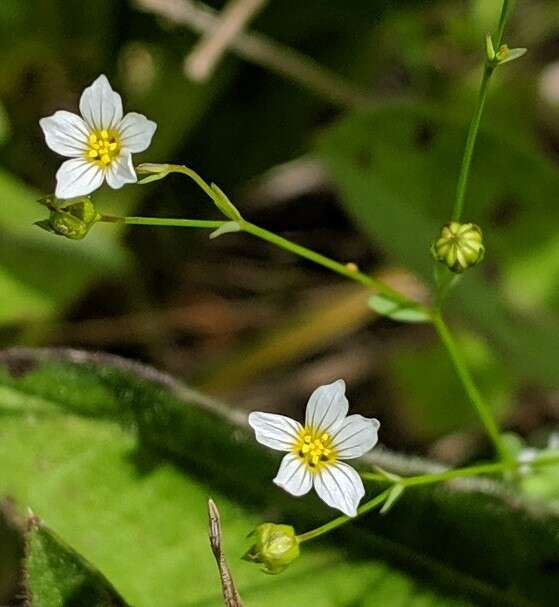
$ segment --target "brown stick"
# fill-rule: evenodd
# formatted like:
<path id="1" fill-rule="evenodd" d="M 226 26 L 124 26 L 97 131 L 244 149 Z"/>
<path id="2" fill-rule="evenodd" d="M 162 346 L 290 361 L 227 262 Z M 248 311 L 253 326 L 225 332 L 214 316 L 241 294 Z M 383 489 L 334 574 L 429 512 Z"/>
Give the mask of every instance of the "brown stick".
<path id="1" fill-rule="evenodd" d="M 225 607 L 243 607 L 243 603 L 236 589 L 227 563 L 222 548 L 222 537 L 219 510 L 211 498 L 208 501 L 209 527 L 209 536 L 211 548 L 217 563 L 220 575 Z"/>

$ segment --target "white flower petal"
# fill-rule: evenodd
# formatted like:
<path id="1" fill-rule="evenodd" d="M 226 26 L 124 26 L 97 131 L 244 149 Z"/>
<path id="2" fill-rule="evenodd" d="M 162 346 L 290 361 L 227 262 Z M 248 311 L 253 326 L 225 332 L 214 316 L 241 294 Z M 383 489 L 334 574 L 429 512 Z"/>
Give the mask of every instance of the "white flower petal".
<path id="1" fill-rule="evenodd" d="M 151 142 L 153 136 L 157 128 L 157 124 L 153 121 L 147 119 L 144 115 L 134 112 L 130 112 L 123 118 L 117 128 L 120 132 L 121 144 L 124 151 L 135 153 L 142 152 L 148 148 Z"/>
<path id="2" fill-rule="evenodd" d="M 112 164 L 106 169 L 106 180 L 109 186 L 114 189 L 118 189 L 128 183 L 133 183 L 137 182 L 137 178 L 130 154 L 125 154 L 113 160 Z"/>
<path id="3" fill-rule="evenodd" d="M 307 404 L 305 426 L 325 432 L 332 431 L 336 424 L 341 423 L 347 414 L 349 406 L 345 393 L 345 382 L 342 380 L 338 380 L 330 384 L 321 386 L 313 392 Z"/>
<path id="4" fill-rule="evenodd" d="M 357 508 L 365 493 L 363 483 L 358 473 L 350 465 L 340 462 L 323 468 L 314 476 L 314 486 L 317 493 L 322 500 L 328 505 L 341 511 L 348 516 L 352 517 L 357 515 Z"/>
<path id="5" fill-rule="evenodd" d="M 82 156 L 87 149 L 88 129 L 87 125 L 81 117 L 70 112 L 64 111 L 57 111 L 56 113 L 39 121 L 40 126 L 43 131 L 47 145 L 53 151 L 63 156 L 70 157 L 77 157 Z"/>
<path id="6" fill-rule="evenodd" d="M 332 445 L 335 450 L 336 457 L 340 459 L 353 459 L 361 456 L 373 448 L 376 444 L 378 440 L 378 430 L 380 426 L 379 421 L 373 418 L 366 418 L 360 415 L 350 415 L 344 419 L 342 423 L 332 436 Z"/>
<path id="7" fill-rule="evenodd" d="M 115 128 L 121 120 L 123 115 L 123 110 L 122 101 L 120 95 L 113 90 L 106 76 L 101 75 L 88 87 L 83 92 L 81 96 L 79 106 L 81 114 L 91 129 L 96 129 L 98 130 Z"/>
<path id="8" fill-rule="evenodd" d="M 254 429 L 256 436 L 256 440 L 260 443 L 270 448 L 281 451 L 287 451 L 291 450 L 298 437 L 298 435 L 302 430 L 301 424 L 285 416 L 261 412 L 254 412 L 249 415 L 249 425 Z"/>
<path id="9" fill-rule="evenodd" d="M 312 474 L 305 464 L 294 454 L 290 453 L 283 457 L 277 476 L 274 479 L 274 483 L 294 496 L 302 496 L 309 492 L 312 487 Z"/>
<path id="10" fill-rule="evenodd" d="M 103 182 L 104 175 L 102 170 L 96 165 L 82 158 L 75 158 L 63 162 L 56 174 L 57 186 L 56 184 L 55 196 L 62 199 L 70 198 L 87 195 L 100 187 Z"/>

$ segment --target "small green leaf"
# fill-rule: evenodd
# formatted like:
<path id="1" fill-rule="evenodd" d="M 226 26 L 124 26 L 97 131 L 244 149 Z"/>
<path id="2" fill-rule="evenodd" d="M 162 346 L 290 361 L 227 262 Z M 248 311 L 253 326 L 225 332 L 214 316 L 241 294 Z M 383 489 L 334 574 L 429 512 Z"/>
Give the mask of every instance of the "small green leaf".
<path id="1" fill-rule="evenodd" d="M 392 487 L 389 494 L 380 511 L 381 514 L 385 514 L 389 512 L 403 493 L 405 489 L 404 485 L 400 484 L 397 484 Z"/>
<path id="2" fill-rule="evenodd" d="M 26 554 L 24 563 L 26 586 L 29 603 L 33 607 L 71 607 L 81 605 L 89 607 L 126 607 L 127 603 L 121 597 L 108 580 L 81 556 L 46 527 L 34 516 L 29 516 L 26 536 Z"/>
<path id="3" fill-rule="evenodd" d="M 493 62 L 495 58 L 495 52 L 493 43 L 492 38 L 490 34 L 486 34 L 486 51 L 487 59 L 491 62 Z"/>
<path id="4" fill-rule="evenodd" d="M 379 466 L 375 466 L 374 468 L 378 473 L 378 474 L 386 480 L 393 483 L 397 483 L 402 480 L 402 477 L 394 473 L 385 470 Z"/>
<path id="5" fill-rule="evenodd" d="M 225 223 L 216 230 L 211 233 L 209 237 L 210 239 L 214 239 L 225 234 L 230 233 L 238 232 L 242 230 L 241 225 L 235 221 Z"/>
<path id="6" fill-rule="evenodd" d="M 213 199 L 216 205 L 225 216 L 234 221 L 241 221 L 242 217 L 240 213 L 227 196 L 215 183 L 211 183 L 210 187 L 214 195 Z"/>
<path id="7" fill-rule="evenodd" d="M 510 49 L 504 44 L 496 54 L 495 59 L 498 65 L 502 65 L 509 62 L 513 61 L 521 57 L 527 53 L 527 48 L 518 48 Z"/>
<path id="8" fill-rule="evenodd" d="M 375 295 L 370 297 L 368 301 L 369 307 L 379 314 L 400 322 L 417 323 L 430 322 L 431 318 L 427 310 L 419 305 L 399 302 L 383 295 Z"/>

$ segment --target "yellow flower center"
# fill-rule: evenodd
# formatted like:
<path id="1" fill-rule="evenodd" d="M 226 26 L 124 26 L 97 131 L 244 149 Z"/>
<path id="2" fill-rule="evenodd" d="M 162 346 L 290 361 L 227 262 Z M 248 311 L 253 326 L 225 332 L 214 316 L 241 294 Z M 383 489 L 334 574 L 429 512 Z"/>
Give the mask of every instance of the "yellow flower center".
<path id="1" fill-rule="evenodd" d="M 86 158 L 91 161 L 96 163 L 103 168 L 107 168 L 119 154 L 121 149 L 120 136 L 119 131 L 103 129 L 91 132 L 88 138 L 88 149 L 86 153 Z"/>
<path id="2" fill-rule="evenodd" d="M 335 452 L 331 444 L 331 438 L 329 434 L 325 432 L 318 432 L 310 428 L 303 428 L 294 446 L 293 451 L 305 464 L 311 471 L 316 471 L 322 467 L 332 463 L 336 460 Z"/>

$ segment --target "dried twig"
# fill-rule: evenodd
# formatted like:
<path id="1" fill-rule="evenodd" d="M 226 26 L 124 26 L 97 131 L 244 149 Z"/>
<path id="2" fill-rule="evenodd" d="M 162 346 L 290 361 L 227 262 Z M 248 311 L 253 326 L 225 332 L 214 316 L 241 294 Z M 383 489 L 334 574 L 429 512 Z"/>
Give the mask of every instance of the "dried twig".
<path id="1" fill-rule="evenodd" d="M 268 0 L 230 0 L 219 16 L 215 29 L 206 32 L 186 58 L 184 64 L 184 69 L 187 76 L 194 80 L 202 82 L 207 80 L 212 74 L 217 64 L 232 42 L 237 36 L 266 4 Z"/>
<path id="2" fill-rule="evenodd" d="M 241 31 L 231 40 L 229 48 L 242 58 L 270 70 L 299 84 L 337 105 L 344 107 L 352 107 L 370 102 L 370 98 L 367 92 L 306 56 L 263 35 Z M 213 33 L 220 22 L 215 11 L 202 3 L 185 0 L 135 0 L 136 5 L 141 9 L 161 16 L 176 24 L 184 25 L 201 34 Z"/>
<path id="3" fill-rule="evenodd" d="M 211 498 L 208 501 L 209 527 L 209 536 L 211 548 L 217 563 L 220 575 L 225 607 L 243 607 L 243 604 L 234 584 L 231 574 L 222 549 L 222 537 L 219 510 Z"/>

